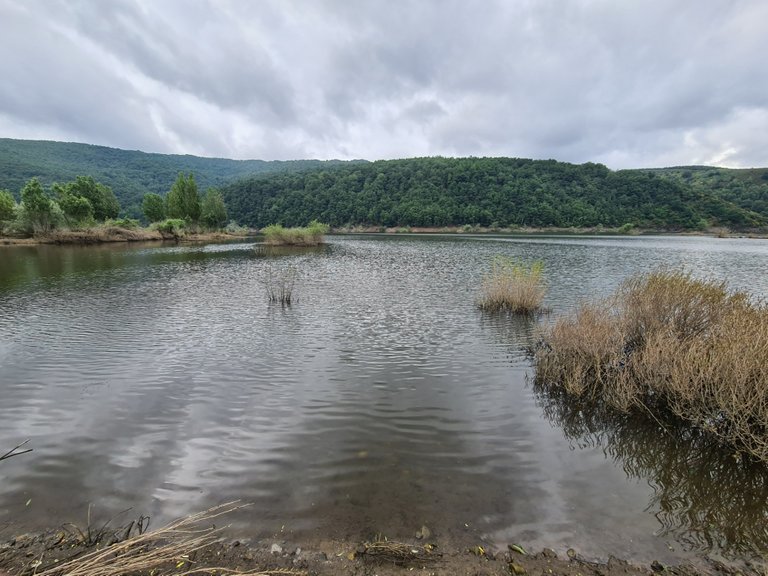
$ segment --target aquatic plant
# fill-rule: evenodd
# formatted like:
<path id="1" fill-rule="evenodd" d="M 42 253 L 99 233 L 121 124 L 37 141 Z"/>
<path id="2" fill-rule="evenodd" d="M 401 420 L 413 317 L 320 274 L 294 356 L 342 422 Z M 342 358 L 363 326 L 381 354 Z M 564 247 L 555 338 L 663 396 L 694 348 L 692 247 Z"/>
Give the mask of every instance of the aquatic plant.
<path id="1" fill-rule="evenodd" d="M 557 387 L 574 396 L 600 400 L 620 411 L 642 410 L 658 418 L 671 415 L 714 436 L 737 451 L 768 463 L 768 306 L 752 301 L 746 293 L 729 291 L 725 283 L 696 279 L 684 272 L 658 271 L 628 279 L 613 296 L 599 302 L 582 304 L 574 313 L 559 320 L 546 330 L 535 352 L 536 380 L 539 385 Z"/>
<path id="2" fill-rule="evenodd" d="M 278 303 L 284 306 L 290 306 L 295 299 L 293 294 L 296 281 L 298 277 L 298 270 L 294 267 L 278 268 L 268 267 L 261 281 L 266 289 L 268 299 L 270 303 Z"/>
<path id="3" fill-rule="evenodd" d="M 479 307 L 484 310 L 507 310 L 515 313 L 530 314 L 540 309 L 546 292 L 546 287 L 543 277 L 543 262 L 535 261 L 529 265 L 511 258 L 497 255 L 492 262 L 490 272 L 483 276 L 482 283 L 482 294 L 478 302 Z"/>
<path id="4" fill-rule="evenodd" d="M 330 227 L 326 224 L 314 220 L 305 227 L 284 228 L 281 224 L 272 224 L 262 229 L 265 243 L 269 245 L 315 246 L 324 242 L 324 236 L 329 232 Z"/>

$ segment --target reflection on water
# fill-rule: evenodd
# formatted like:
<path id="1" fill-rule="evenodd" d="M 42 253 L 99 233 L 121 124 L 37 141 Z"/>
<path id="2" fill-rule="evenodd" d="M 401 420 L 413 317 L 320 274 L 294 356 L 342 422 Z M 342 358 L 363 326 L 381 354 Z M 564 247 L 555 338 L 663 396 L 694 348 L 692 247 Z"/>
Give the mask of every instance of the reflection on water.
<path id="1" fill-rule="evenodd" d="M 768 296 L 768 242 L 654 238 L 602 239 L 429 237 L 331 237 L 328 246 L 312 249 L 258 248 L 253 245 L 28 247 L 0 250 L 0 447 L 30 438 L 36 452 L 0 465 L 0 523 L 14 523 L 14 530 L 37 529 L 86 517 L 88 506 L 105 519 L 128 507 L 162 521 L 236 498 L 256 504 L 231 519 L 239 531 L 258 538 L 284 529 L 298 539 L 365 538 L 377 532 L 407 540 L 425 523 L 441 542 L 476 543 L 481 533 L 503 546 L 511 540 L 563 550 L 572 546 L 588 556 L 669 560 L 669 548 L 745 550 L 767 546 L 759 527 L 765 513 L 763 476 L 699 447 L 694 461 L 685 460 L 700 442 L 611 424 L 590 434 L 562 433 L 572 418 L 542 418 L 541 402 L 527 383 L 532 368 L 525 351 L 535 338 L 536 321 L 478 311 L 475 305 L 481 278 L 495 255 L 543 260 L 550 289 L 545 304 L 559 315 L 584 298 L 606 295 L 628 275 L 662 265 L 685 266 Z M 298 269 L 297 304 L 285 309 L 268 303 L 262 281 L 275 268 Z M 626 449 L 614 456 L 608 439 L 627 436 Z M 717 489 L 724 503 L 719 509 L 707 497 Z"/>
<path id="2" fill-rule="evenodd" d="M 644 414 L 623 414 L 594 401 L 579 401 L 558 390 L 535 383 L 534 389 L 548 419 L 563 430 L 566 437 L 578 448 L 599 447 L 624 470 L 628 477 L 648 482 L 653 491 L 647 508 L 660 522 L 659 534 L 672 535 L 689 549 L 707 550 L 718 549 L 727 554 L 759 554 L 768 549 L 768 471 L 764 465 L 734 458 L 733 453 L 719 445 L 712 437 L 665 418 L 665 425 Z"/>

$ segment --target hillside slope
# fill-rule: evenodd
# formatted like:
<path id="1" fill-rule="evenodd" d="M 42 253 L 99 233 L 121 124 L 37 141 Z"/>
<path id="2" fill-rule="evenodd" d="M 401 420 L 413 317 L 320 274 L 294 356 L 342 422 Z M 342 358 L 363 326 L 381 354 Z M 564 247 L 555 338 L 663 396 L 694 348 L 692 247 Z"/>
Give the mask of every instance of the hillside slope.
<path id="1" fill-rule="evenodd" d="M 638 170 L 611 171 L 602 165 L 590 163 L 577 165 L 549 160 L 544 161 L 507 158 L 444 158 L 438 157 L 383 161 L 286 174 L 272 174 L 240 181 L 225 187 L 223 193 L 231 215 L 244 224 L 262 226 L 277 222 L 287 225 L 303 224 L 315 218 L 333 225 L 360 224 L 390 226 L 440 226 L 470 224 L 509 226 L 560 227 L 620 226 L 628 223 L 636 226 L 674 230 L 697 229 L 717 224 L 742 229 L 766 226 L 766 215 L 748 211 L 706 190 L 646 171 Z"/>
<path id="2" fill-rule="evenodd" d="M 262 173 L 297 170 L 326 166 L 340 163 L 336 161 L 303 160 L 289 161 L 237 160 L 179 155 L 158 154 L 124 150 L 87 144 L 24 140 L 0 138 L 0 189 L 7 189 L 16 194 L 31 177 L 38 177 L 46 187 L 54 182 L 72 181 L 77 175 L 88 175 L 112 188 L 125 211 L 130 212 L 139 205 L 144 194 L 148 192 L 164 194 L 169 190 L 179 172 L 193 172 L 201 190 L 214 186 L 219 186 L 242 177 Z"/>

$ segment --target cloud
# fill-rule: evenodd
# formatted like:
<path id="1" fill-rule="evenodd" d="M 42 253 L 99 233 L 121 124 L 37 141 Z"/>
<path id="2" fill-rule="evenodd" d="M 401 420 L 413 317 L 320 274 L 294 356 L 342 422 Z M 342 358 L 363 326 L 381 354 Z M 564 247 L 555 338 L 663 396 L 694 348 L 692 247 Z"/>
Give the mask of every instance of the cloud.
<path id="1" fill-rule="evenodd" d="M 26 3 L 0 0 L 0 50 L 15 57 L 0 60 L 0 128 L 3 136 L 65 139 L 153 151 L 250 158 L 385 158 L 421 155 L 499 155 L 604 162 L 613 168 L 698 163 L 738 166 L 768 165 L 768 150 L 760 134 L 768 133 L 768 79 L 762 68 L 768 40 L 760 26 L 768 20 L 768 4 L 757 0 L 737 2 L 615 2 L 607 0 L 466 3 L 454 0 L 420 2 L 264 1 L 256 3 L 233 0 L 97 1 Z"/>

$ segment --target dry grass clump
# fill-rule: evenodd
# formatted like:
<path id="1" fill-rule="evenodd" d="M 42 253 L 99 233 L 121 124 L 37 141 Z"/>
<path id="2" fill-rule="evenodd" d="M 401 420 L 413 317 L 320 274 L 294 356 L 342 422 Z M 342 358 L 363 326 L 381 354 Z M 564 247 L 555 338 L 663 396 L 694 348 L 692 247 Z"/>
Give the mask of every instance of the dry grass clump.
<path id="1" fill-rule="evenodd" d="M 507 257 L 498 256 L 493 259 L 490 272 L 482 277 L 482 294 L 478 303 L 481 309 L 490 311 L 505 310 L 516 313 L 529 314 L 539 310 L 546 292 L 546 288 L 543 278 L 543 264 L 540 260 L 528 265 Z"/>
<path id="2" fill-rule="evenodd" d="M 415 546 L 405 543 L 386 540 L 378 540 L 364 543 L 360 552 L 362 556 L 373 560 L 401 565 L 406 565 L 412 563 L 424 563 L 435 559 L 430 545 L 422 546 Z"/>
<path id="3" fill-rule="evenodd" d="M 265 243 L 269 245 L 276 246 L 288 245 L 289 246 L 316 246 L 324 242 L 324 236 L 329 232 L 330 227 L 315 220 L 305 227 L 284 228 L 282 225 L 276 224 L 270 225 L 262 229 Z"/>
<path id="4" fill-rule="evenodd" d="M 536 380 L 541 385 L 560 387 L 570 394 L 603 400 L 609 405 L 623 411 L 634 409 L 650 410 L 654 415 L 670 412 L 694 426 L 711 433 L 740 452 L 768 463 L 768 307 L 751 302 L 746 294 L 729 292 L 724 283 L 698 280 L 685 273 L 661 271 L 630 279 L 610 298 L 597 303 L 584 304 L 573 314 L 556 322 L 545 334 L 536 352 Z"/>
<path id="5" fill-rule="evenodd" d="M 304 572 L 291 570 L 239 571 L 206 563 L 198 564 L 193 560 L 195 553 L 215 544 L 220 538 L 220 529 L 205 527 L 211 520 L 238 509 L 237 503 L 228 503 L 172 522 L 164 527 L 141 534 L 38 571 L 35 576 L 124 576 L 130 574 L 140 574 L 186 576 L 194 574 L 209 574 L 249 576 L 266 576 L 278 574 L 303 574 Z"/>

